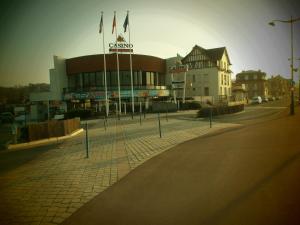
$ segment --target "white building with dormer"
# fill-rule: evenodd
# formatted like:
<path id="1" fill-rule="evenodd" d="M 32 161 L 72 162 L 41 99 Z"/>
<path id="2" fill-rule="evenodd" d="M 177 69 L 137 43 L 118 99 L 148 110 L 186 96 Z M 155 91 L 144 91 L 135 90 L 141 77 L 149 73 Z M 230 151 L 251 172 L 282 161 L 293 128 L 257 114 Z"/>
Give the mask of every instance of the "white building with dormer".
<path id="1" fill-rule="evenodd" d="M 200 101 L 205 101 L 209 100 L 215 103 L 228 101 L 232 91 L 231 78 L 232 71 L 230 69 L 231 64 L 226 47 L 210 49 L 205 49 L 197 45 L 195 45 L 190 53 L 189 53 L 183 58 L 178 55 L 173 58 L 167 59 L 167 71 L 168 77 L 166 80 L 171 87 L 171 74 L 170 68 L 181 62 L 181 64 L 188 67 L 188 72 L 186 73 L 185 92 L 186 99 L 192 99 Z M 173 74 L 173 80 L 184 80 L 184 73 Z M 183 90 L 177 90 L 176 95 L 179 99 L 183 97 Z"/>

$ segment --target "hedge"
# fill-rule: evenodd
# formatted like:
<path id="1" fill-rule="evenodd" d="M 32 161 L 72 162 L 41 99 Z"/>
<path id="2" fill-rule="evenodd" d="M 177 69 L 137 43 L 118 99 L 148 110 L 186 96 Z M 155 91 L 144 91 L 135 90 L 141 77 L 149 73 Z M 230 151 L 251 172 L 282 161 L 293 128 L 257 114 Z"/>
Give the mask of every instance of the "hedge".
<path id="1" fill-rule="evenodd" d="M 194 110 L 201 109 L 201 104 L 198 102 L 188 102 L 182 103 L 181 101 L 180 108 L 182 110 Z"/>
<path id="2" fill-rule="evenodd" d="M 212 109 L 212 115 L 215 116 L 219 115 L 228 114 L 239 112 L 244 110 L 244 104 L 240 104 L 242 105 L 226 106 L 215 106 L 203 108 L 199 110 L 197 114 L 199 118 L 200 117 L 209 117 L 211 109 Z"/>

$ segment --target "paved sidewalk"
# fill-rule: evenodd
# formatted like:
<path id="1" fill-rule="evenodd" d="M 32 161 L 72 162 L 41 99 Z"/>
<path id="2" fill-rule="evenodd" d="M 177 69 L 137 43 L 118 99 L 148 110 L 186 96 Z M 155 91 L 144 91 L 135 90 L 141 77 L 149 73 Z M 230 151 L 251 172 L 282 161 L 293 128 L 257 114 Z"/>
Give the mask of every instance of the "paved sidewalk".
<path id="1" fill-rule="evenodd" d="M 122 124 L 122 121 L 111 121 L 106 132 L 102 127 L 90 129 L 90 157 L 86 158 L 84 139 L 84 133 L 75 138 L 66 141 L 58 147 L 42 154 L 37 158 L 13 170 L 0 175 L 0 224 L 34 225 L 59 224 L 67 218 L 84 204 L 126 175 L 130 171 L 151 158 L 178 144 L 191 139 L 220 129 L 239 126 L 234 124 L 213 123 L 213 128 L 209 128 L 208 121 L 190 121 L 171 119 L 167 122 L 162 119 L 162 138 L 159 138 L 157 122 L 144 120 L 141 127 L 139 123 L 131 124 Z"/>

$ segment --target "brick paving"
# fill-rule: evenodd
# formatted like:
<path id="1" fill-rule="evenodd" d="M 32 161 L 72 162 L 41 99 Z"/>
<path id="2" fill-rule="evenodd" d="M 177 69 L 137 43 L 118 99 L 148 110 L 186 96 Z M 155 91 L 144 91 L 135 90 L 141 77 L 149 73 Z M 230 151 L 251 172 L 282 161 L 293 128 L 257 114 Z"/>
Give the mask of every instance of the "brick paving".
<path id="1" fill-rule="evenodd" d="M 90 130 L 90 149 L 89 158 L 86 158 L 84 134 L 64 142 L 56 148 L 41 154 L 39 157 L 13 170 L 0 175 L 0 225 L 16 224 L 21 225 L 36 225 L 59 224 L 84 204 L 126 175 L 131 170 L 153 157 L 180 143 L 222 128 L 240 126 L 235 124 L 214 123 L 213 128 L 209 128 L 208 121 L 181 120 L 170 118 L 168 122 L 162 118 L 162 138 L 159 137 L 157 120 L 143 120 L 142 126 L 138 123 L 124 124 L 120 121 L 110 120 L 109 125 L 106 131 L 101 126 Z"/>

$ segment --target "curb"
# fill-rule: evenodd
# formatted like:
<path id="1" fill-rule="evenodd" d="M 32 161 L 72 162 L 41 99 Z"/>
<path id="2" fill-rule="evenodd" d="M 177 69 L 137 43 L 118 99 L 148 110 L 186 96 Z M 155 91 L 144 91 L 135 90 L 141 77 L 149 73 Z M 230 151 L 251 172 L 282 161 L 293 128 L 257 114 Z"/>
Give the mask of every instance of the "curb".
<path id="1" fill-rule="evenodd" d="M 64 136 L 56 137 L 45 139 L 38 140 L 24 143 L 16 144 L 9 144 L 7 148 L 7 150 L 11 151 L 25 149 L 33 147 L 41 146 L 49 144 L 56 143 L 62 140 L 64 140 L 75 136 L 83 132 L 83 128 L 81 128 L 68 135 Z"/>

